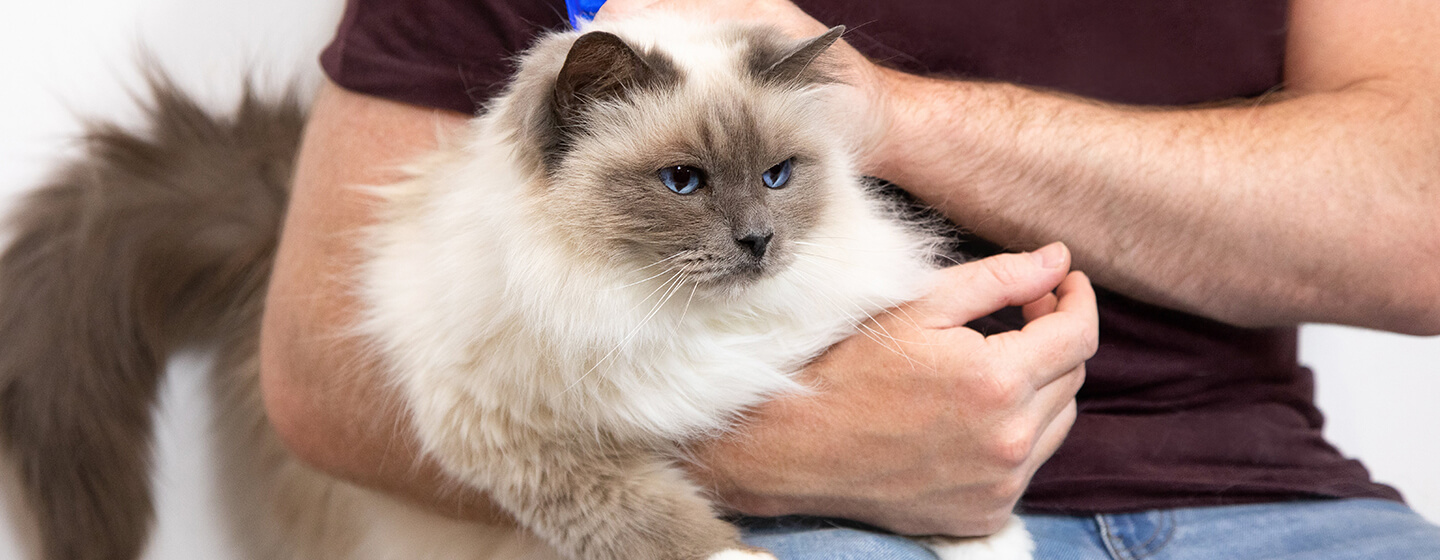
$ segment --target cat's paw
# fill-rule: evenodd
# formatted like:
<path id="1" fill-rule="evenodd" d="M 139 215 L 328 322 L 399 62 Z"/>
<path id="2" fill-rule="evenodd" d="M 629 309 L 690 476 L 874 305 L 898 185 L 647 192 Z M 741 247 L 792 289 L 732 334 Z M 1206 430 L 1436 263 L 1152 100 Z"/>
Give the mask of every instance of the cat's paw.
<path id="1" fill-rule="evenodd" d="M 767 552 L 757 549 L 750 549 L 746 550 L 736 549 L 729 549 L 714 554 L 708 557 L 707 560 L 777 560 L 774 556 Z"/>
<path id="2" fill-rule="evenodd" d="M 1000 532 L 988 537 L 959 539 L 955 538 L 933 537 L 921 541 L 933 551 L 940 560 L 1031 560 L 1035 544 L 1020 518 L 1013 517 Z"/>

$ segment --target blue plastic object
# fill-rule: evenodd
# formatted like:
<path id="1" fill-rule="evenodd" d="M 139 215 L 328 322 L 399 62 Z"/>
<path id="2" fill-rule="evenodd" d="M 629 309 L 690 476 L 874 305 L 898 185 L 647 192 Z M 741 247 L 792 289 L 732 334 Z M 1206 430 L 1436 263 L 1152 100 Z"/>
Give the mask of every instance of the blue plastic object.
<path id="1" fill-rule="evenodd" d="M 567 10 L 572 28 L 578 29 L 581 21 L 592 21 L 596 13 L 601 7 L 606 0 L 565 0 Z"/>

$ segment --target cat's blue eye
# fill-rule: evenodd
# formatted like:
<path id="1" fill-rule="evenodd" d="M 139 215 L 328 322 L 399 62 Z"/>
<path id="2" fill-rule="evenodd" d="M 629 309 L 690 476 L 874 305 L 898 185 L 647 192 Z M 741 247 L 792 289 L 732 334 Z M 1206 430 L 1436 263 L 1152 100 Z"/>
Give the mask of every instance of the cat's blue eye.
<path id="1" fill-rule="evenodd" d="M 762 179 L 767 187 L 774 189 L 779 189 L 786 185 L 791 175 L 793 158 L 784 161 L 766 170 L 762 175 Z"/>
<path id="2" fill-rule="evenodd" d="M 690 166 L 671 166 L 659 170 L 658 174 L 662 183 L 673 192 L 684 195 L 689 194 L 704 185 L 704 173 L 701 169 Z"/>

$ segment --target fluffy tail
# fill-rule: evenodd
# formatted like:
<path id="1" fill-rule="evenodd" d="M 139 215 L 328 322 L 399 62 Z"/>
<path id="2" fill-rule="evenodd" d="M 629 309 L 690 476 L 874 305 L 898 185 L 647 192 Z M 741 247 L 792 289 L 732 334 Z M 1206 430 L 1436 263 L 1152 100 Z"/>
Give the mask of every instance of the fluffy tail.
<path id="1" fill-rule="evenodd" d="M 235 116 L 223 119 L 208 114 L 161 77 L 150 80 L 155 100 L 147 109 L 151 128 L 139 134 L 110 125 L 94 126 L 85 138 L 87 152 L 15 209 L 10 225 L 15 240 L 0 259 L 0 442 L 15 471 L 38 533 L 38 547 L 45 560 L 134 560 L 143 550 L 154 515 L 150 491 L 151 414 L 167 356 L 176 346 L 212 339 L 237 329 L 255 329 L 253 313 L 262 300 L 288 194 L 288 184 L 303 122 L 303 111 L 295 100 L 263 104 L 247 91 Z"/>

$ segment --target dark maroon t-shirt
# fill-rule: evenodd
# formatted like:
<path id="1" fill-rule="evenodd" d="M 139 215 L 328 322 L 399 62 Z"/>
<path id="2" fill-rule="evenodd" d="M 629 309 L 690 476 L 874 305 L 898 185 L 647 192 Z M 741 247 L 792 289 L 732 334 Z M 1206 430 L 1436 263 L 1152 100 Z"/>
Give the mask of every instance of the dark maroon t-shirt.
<path id="1" fill-rule="evenodd" d="M 1021 506 L 1033 512 L 1106 512 L 1333 497 L 1400 498 L 1392 488 L 1373 483 L 1360 463 L 1346 459 L 1321 437 L 1322 416 L 1313 405 L 1312 374 L 1296 363 L 1296 329 L 1243 329 L 1149 305 L 1100 289 L 1101 345 L 1087 367 L 1088 380 L 1078 396 L 1080 414 L 1066 442 L 1035 476 Z M 1260 95 L 1281 85 L 1287 22 L 1287 0 L 1052 0 L 889 2 L 862 0 L 796 0 L 801 7 L 825 23 L 848 25 L 847 41 L 872 58 L 909 72 L 1022 83 L 1114 102 L 1149 105 L 1181 105 Z M 335 41 L 322 54 L 323 67 L 335 82 L 349 89 L 411 103 L 466 112 L 497 91 L 513 69 L 513 56 L 544 30 L 564 28 L 567 21 L 562 0 L 351 0 Z M 974 325 L 987 331 L 1014 328 L 1014 323 L 1001 314 Z"/>

